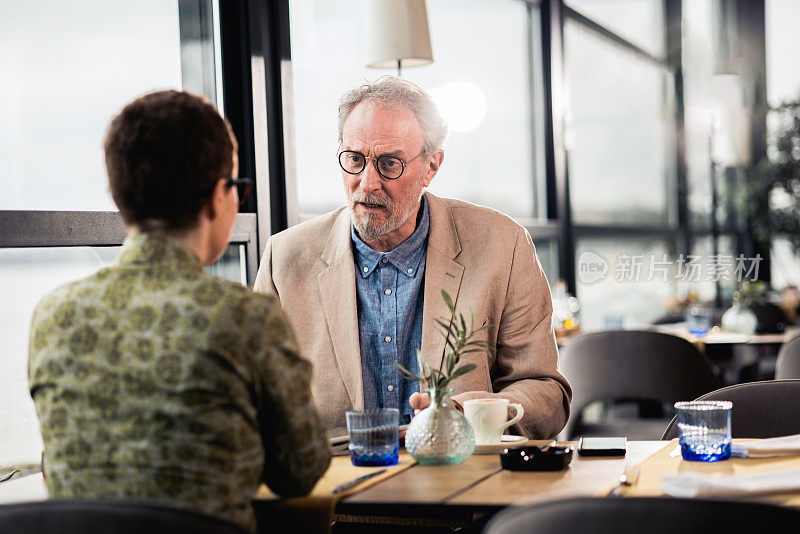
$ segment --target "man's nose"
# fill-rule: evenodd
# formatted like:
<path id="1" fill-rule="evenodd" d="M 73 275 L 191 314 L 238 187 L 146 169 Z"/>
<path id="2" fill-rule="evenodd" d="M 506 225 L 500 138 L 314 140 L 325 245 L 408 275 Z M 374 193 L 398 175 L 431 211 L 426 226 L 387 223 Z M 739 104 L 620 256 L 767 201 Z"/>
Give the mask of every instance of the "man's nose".
<path id="1" fill-rule="evenodd" d="M 382 185 L 382 178 L 378 172 L 372 160 L 367 160 L 366 165 L 360 176 L 360 186 L 362 190 L 371 191 L 381 189 Z"/>

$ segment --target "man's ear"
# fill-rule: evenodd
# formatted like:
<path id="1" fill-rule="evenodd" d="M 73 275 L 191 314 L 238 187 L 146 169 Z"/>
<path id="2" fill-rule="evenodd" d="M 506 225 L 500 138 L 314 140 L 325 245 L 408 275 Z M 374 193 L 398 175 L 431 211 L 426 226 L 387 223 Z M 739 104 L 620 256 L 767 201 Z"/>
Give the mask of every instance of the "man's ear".
<path id="1" fill-rule="evenodd" d="M 214 220 L 218 213 L 222 212 L 224 208 L 226 200 L 226 196 L 229 192 L 229 189 L 226 183 L 226 180 L 221 178 L 216 184 L 213 190 L 210 198 L 206 206 L 208 216 L 210 220 Z"/>
<path id="2" fill-rule="evenodd" d="M 423 186 L 428 187 L 438 171 L 443 161 L 444 154 L 443 150 L 437 150 L 435 153 L 428 157 L 427 167 L 425 170 L 425 175 L 423 179 Z"/>

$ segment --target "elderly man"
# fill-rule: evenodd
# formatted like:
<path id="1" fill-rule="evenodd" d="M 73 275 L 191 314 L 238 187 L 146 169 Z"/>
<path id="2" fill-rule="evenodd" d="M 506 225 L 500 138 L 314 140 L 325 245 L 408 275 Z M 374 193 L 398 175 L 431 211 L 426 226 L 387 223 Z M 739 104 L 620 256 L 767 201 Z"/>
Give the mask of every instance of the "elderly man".
<path id="1" fill-rule="evenodd" d="M 418 393 L 418 384 L 404 379 L 393 362 L 417 370 L 415 352 L 420 346 L 425 361 L 438 368 L 446 344 L 433 319 L 448 315 L 440 290 L 449 292 L 458 310 L 494 326 L 483 332 L 491 352 L 466 354 L 462 360 L 478 367 L 454 382 L 456 403 L 473 398 L 503 398 L 522 404 L 526 413 L 517 428 L 532 439 L 556 436 L 567 420 L 572 390 L 557 368 L 557 351 L 551 324 L 552 307 L 548 286 L 528 232 L 509 218 L 491 209 L 425 193 L 443 162 L 442 145 L 447 129 L 431 97 L 412 83 L 390 76 L 346 92 L 339 104 L 339 158 L 348 206 L 283 231 L 269 239 L 255 284 L 255 291 L 276 293 L 295 328 L 304 353 L 314 364 L 313 396 L 328 429 L 344 427 L 346 410 L 382 407 L 397 407 L 406 422 L 413 411 L 427 405 L 427 397 Z"/>

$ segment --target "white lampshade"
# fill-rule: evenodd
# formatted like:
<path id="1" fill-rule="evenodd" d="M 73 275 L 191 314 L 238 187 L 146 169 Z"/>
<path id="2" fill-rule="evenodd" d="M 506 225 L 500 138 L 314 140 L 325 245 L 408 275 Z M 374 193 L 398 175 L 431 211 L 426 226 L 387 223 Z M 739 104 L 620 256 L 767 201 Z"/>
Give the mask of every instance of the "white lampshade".
<path id="1" fill-rule="evenodd" d="M 367 0 L 366 45 L 366 63 L 368 68 L 391 68 L 420 66 L 431 63 L 433 60 L 425 0 Z"/>

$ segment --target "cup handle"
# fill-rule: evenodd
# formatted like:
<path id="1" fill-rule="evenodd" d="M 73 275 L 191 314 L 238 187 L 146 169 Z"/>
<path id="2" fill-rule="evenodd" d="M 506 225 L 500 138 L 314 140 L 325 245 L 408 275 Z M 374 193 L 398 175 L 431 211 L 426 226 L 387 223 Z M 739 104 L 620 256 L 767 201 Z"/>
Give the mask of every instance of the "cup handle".
<path id="1" fill-rule="evenodd" d="M 509 403 L 507 407 L 513 407 L 516 411 L 516 415 L 510 420 L 500 426 L 499 428 L 501 435 L 503 430 L 516 423 L 522 418 L 524 414 L 524 410 L 521 404 L 517 403 Z"/>

